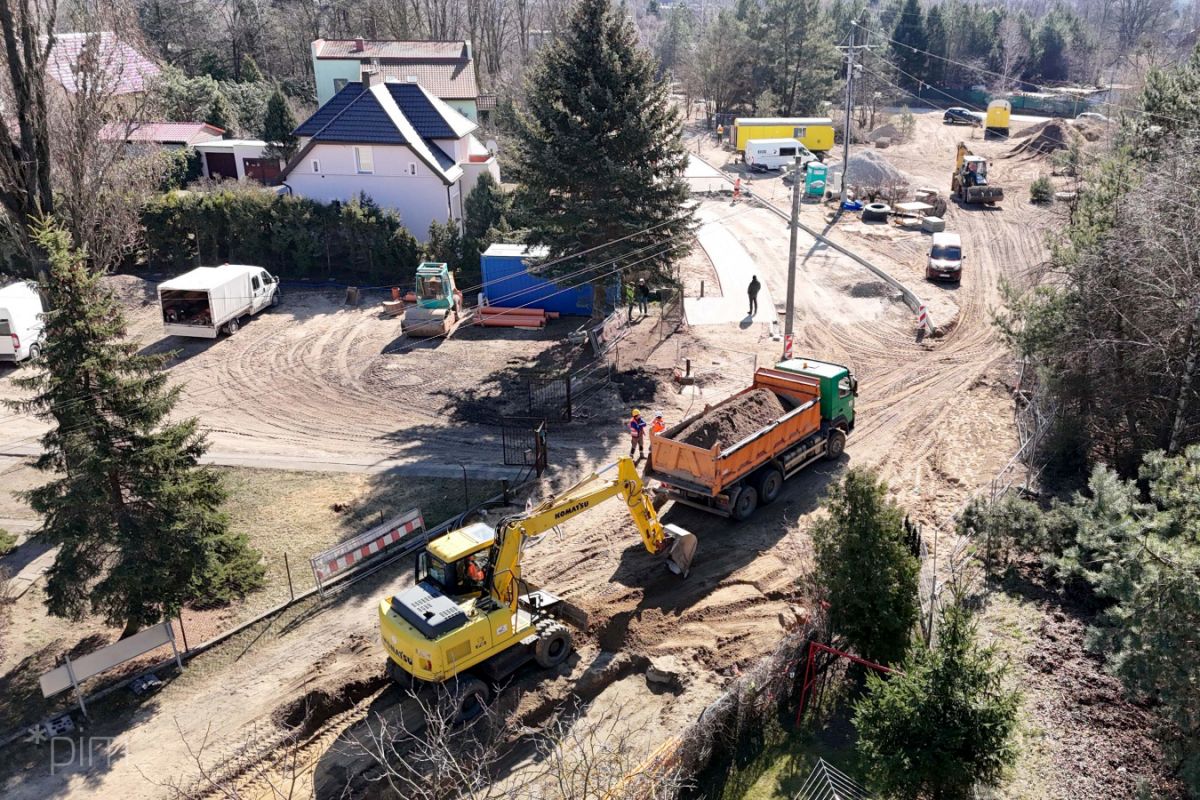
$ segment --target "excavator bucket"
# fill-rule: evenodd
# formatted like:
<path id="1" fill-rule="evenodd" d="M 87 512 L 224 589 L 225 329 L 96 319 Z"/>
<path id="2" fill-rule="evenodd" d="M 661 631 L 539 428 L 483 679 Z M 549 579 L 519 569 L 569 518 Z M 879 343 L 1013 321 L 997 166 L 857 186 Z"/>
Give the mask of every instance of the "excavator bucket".
<path id="1" fill-rule="evenodd" d="M 674 524 L 664 525 L 664 530 L 668 543 L 667 553 L 668 567 L 672 572 L 685 578 L 687 577 L 698 546 L 697 537 L 692 533 Z"/>

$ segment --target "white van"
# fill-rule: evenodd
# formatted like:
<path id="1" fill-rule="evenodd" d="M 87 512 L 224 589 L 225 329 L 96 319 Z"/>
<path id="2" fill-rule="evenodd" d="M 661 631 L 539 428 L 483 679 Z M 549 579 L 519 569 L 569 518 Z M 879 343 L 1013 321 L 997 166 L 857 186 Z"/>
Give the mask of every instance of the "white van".
<path id="1" fill-rule="evenodd" d="M 259 266 L 225 264 L 217 267 L 198 267 L 178 277 L 159 284 L 158 291 L 165 332 L 169 335 L 208 338 L 216 338 L 221 331 L 231 335 L 237 332 L 242 318 L 256 314 L 268 307 L 277 306 L 282 297 L 278 279 Z"/>
<path id="2" fill-rule="evenodd" d="M 42 317 L 43 309 L 40 295 L 34 283 L 21 281 L 0 289 L 0 361 L 18 362 L 39 355 L 44 325 Z"/>
<path id="3" fill-rule="evenodd" d="M 926 278 L 932 280 L 951 280 L 957 283 L 961 280 L 961 271 L 964 258 L 959 234 L 950 232 L 939 232 L 933 234 L 931 247 L 926 270 Z"/>
<path id="4" fill-rule="evenodd" d="M 763 171 L 780 169 L 788 165 L 792 165 L 797 155 L 801 155 L 801 167 L 817 158 L 801 142 L 794 139 L 754 139 L 746 141 L 745 162 L 752 170 Z"/>

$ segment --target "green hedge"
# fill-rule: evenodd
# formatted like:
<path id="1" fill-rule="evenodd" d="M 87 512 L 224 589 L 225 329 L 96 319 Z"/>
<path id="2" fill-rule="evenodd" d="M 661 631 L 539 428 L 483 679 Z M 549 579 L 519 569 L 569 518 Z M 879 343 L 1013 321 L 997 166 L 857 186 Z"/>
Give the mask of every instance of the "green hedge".
<path id="1" fill-rule="evenodd" d="M 420 246 L 394 212 L 383 210 L 368 199 L 328 204 L 289 195 L 275 195 L 257 188 L 231 186 L 209 191 L 173 191 L 152 199 L 143 210 L 146 266 L 154 270 L 174 272 L 200 265 L 233 262 L 249 263 L 262 266 L 286 279 L 314 278 L 365 279 L 387 283 L 411 276 L 420 256 Z"/>

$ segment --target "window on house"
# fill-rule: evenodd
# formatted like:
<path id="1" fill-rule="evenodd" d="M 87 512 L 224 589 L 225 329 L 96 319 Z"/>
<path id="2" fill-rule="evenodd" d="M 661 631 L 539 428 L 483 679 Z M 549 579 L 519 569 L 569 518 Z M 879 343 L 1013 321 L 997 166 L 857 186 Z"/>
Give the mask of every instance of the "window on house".
<path id="1" fill-rule="evenodd" d="M 409 174 L 413 176 L 417 175 L 416 162 L 410 162 L 408 168 Z"/>
<path id="2" fill-rule="evenodd" d="M 348 80 L 344 78 L 335 78 L 333 82 L 335 93 L 340 91 L 344 89 L 348 82 Z"/>
<path id="3" fill-rule="evenodd" d="M 361 174 L 368 174 L 373 173 L 373 155 L 372 148 L 368 146 L 355 146 L 354 149 L 357 172 Z"/>
<path id="4" fill-rule="evenodd" d="M 320 173 L 321 169 L 319 160 L 313 159 L 311 162 L 312 173 Z"/>

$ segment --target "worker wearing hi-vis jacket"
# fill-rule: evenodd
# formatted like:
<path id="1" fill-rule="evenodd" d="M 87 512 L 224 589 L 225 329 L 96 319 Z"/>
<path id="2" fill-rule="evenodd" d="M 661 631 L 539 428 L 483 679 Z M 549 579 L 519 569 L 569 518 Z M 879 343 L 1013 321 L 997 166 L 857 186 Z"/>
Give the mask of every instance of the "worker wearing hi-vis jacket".
<path id="1" fill-rule="evenodd" d="M 653 435 L 661 435 L 665 430 L 666 426 L 661 413 L 660 414 L 656 414 L 651 424 L 651 431 Z"/>
<path id="2" fill-rule="evenodd" d="M 634 409 L 631 416 L 628 426 L 631 437 L 631 443 L 630 458 L 634 457 L 635 449 L 638 453 L 638 458 L 644 458 L 644 443 L 647 425 L 642 418 L 638 409 Z"/>

